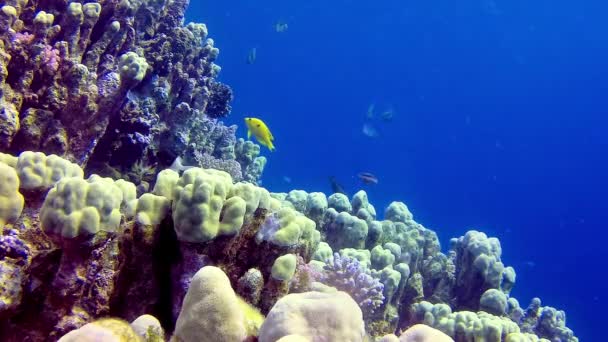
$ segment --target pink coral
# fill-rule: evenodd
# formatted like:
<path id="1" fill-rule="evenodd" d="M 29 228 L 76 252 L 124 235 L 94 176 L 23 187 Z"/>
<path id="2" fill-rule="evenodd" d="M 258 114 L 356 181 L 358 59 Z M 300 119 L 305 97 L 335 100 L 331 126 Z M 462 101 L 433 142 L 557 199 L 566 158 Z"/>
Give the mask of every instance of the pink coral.
<path id="1" fill-rule="evenodd" d="M 34 35 L 27 32 L 18 32 L 13 35 L 13 37 L 12 41 L 17 44 L 29 45 L 33 40 L 35 36 Z"/>
<path id="2" fill-rule="evenodd" d="M 57 49 L 53 48 L 49 45 L 45 45 L 42 54 L 42 64 L 45 71 L 51 74 L 56 72 L 59 68 L 60 58 L 59 52 Z"/>
<path id="3" fill-rule="evenodd" d="M 294 292 L 303 292 L 310 291 L 312 287 L 312 283 L 321 279 L 323 275 L 313 267 L 305 262 L 301 255 L 297 255 L 297 261 L 296 272 L 290 283 L 291 290 Z"/>

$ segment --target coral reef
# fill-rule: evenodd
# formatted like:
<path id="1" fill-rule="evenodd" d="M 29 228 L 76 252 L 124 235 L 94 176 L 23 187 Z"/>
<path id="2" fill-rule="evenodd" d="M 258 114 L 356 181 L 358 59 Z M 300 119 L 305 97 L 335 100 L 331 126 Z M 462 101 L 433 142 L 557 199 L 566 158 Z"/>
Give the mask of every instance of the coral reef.
<path id="1" fill-rule="evenodd" d="M 442 253 L 436 233 L 416 222 L 405 203 L 391 202 L 381 219 L 363 190 L 352 196 L 295 190 L 278 195 L 258 186 L 266 161 L 256 143 L 236 138 L 236 126 L 226 126 L 220 120 L 231 112 L 232 89 L 216 80 L 220 69 L 215 63 L 219 53 L 204 24 L 183 23 L 189 0 L 100 0 L 94 1 L 6 0 L 0 8 L 0 152 L 0 187 L 0 341 L 110 340 L 123 341 L 196 341 L 204 338 L 219 341 L 366 341 L 578 341 L 566 324 L 565 312 L 542 305 L 536 297 L 525 310 L 510 294 L 516 279 L 515 269 L 504 264 L 499 240 L 474 230 L 451 240 L 448 254 Z"/>
<path id="2" fill-rule="evenodd" d="M 73 1 L 9 0 L 0 8 L 0 151 L 15 153 L 32 150 L 55 154 L 105 175 L 130 174 L 136 184 L 153 179 L 154 171 L 142 178 L 141 170 L 162 168 L 171 164 L 176 157 L 183 156 L 195 166 L 219 168 L 228 172 L 237 180 L 243 179 L 255 183 L 259 180 L 266 161 L 251 142 L 237 145 L 235 126 L 227 127 L 216 119 L 229 115 L 232 90 L 216 80 L 220 67 L 214 63 L 219 53 L 204 24 L 191 23 L 184 25 L 184 14 L 189 1 L 153 1 L 149 0 L 123 1 Z"/>
<path id="3" fill-rule="evenodd" d="M 273 194 L 251 183 L 237 182 L 226 172 L 212 169 L 190 168 L 181 175 L 171 169 L 159 172 L 153 191 L 138 195 L 135 183 L 92 175 L 85 179 L 81 167 L 56 156 L 24 152 L 18 157 L 0 153 L 0 198 L 11 205 L 3 205 L 0 253 L 0 341 L 20 341 L 24 335 L 33 341 L 105 337 L 117 340 L 165 341 L 171 334 L 174 341 L 196 341 L 203 335 L 218 341 L 310 341 L 322 335 L 334 340 L 362 341 L 369 338 L 385 341 L 433 340 L 458 341 L 578 341 L 566 324 L 565 312 L 544 306 L 535 298 L 526 310 L 509 293 L 515 283 L 515 271 L 502 263 L 500 241 L 475 230 L 452 240 L 448 255 L 441 253 L 436 234 L 416 222 L 404 203 L 393 202 L 380 222 L 365 193 L 358 192 L 351 201 L 346 197 L 294 190 L 288 194 Z M 343 222 L 357 222 L 367 230 Z M 99 319 L 110 316 L 118 319 Z"/>

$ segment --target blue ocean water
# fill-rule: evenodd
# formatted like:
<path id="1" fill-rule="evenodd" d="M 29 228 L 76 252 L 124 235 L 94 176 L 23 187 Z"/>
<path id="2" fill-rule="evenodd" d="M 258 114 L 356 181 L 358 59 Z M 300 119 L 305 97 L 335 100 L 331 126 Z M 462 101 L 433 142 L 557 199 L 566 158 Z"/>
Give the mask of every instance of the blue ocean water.
<path id="1" fill-rule="evenodd" d="M 474 227 L 502 240 L 503 261 L 517 270 L 517 282 L 513 294 L 525 307 L 533 296 L 540 296 L 545 304 L 566 310 L 568 325 L 582 341 L 602 341 L 603 310 L 608 304 L 605 267 L 608 213 L 608 158 L 608 25 L 605 19 L 608 3 L 597 0 L 578 1 L 549 0 L 400 1 L 320 0 L 298 1 L 242 1 L 192 1 L 187 19 L 206 23 L 221 52 L 218 62 L 223 68 L 220 79 L 235 90 L 232 116 L 226 122 L 239 124 L 239 135 L 245 137 L 243 118 L 250 115 L 264 119 L 275 135 L 276 152 L 263 151 L 269 160 L 262 184 L 274 192 L 296 189 L 330 192 L 328 176 L 335 176 L 351 194 L 363 187 L 380 213 L 391 200 L 404 200 L 419 222 L 437 232 L 445 250 L 451 237 L 458 237 Z M 362 185 L 355 175 L 363 170 L 379 177 L 377 186 Z M 374 139 L 362 133 L 364 123 L 372 124 L 378 135 Z M 382 121 L 380 114 L 391 107 L 395 113 L 391 122 Z M 288 23 L 288 29 L 282 33 L 275 30 L 275 23 Z M 256 62 L 247 64 L 248 53 L 256 48 Z M 376 115 L 371 121 L 365 114 L 373 103 Z"/>

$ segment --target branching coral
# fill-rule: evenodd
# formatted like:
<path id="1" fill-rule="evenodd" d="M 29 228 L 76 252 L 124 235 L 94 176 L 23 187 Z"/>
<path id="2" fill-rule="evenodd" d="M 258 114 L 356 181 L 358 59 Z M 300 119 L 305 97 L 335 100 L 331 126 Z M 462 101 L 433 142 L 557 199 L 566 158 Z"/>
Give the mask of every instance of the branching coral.
<path id="1" fill-rule="evenodd" d="M 358 304 L 362 310 L 364 317 L 368 318 L 372 316 L 376 310 L 382 306 L 384 302 L 383 290 L 384 286 L 379 280 L 371 276 L 364 268 L 357 259 L 348 257 L 343 257 L 338 253 L 334 253 L 333 261 L 328 261 L 323 271 L 322 282 L 326 284 L 334 287 L 351 295 Z"/>

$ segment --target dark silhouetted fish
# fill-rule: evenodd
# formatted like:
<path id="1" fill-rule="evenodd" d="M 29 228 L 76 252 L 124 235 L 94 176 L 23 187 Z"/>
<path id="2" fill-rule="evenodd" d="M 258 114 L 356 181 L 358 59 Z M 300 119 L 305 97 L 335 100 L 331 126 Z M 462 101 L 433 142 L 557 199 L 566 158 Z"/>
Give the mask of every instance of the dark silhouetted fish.
<path id="1" fill-rule="evenodd" d="M 330 176 L 329 179 L 331 185 L 332 191 L 332 193 L 341 193 L 347 195 L 346 191 L 344 189 L 341 184 L 338 183 L 336 178 L 334 176 Z"/>
<path id="2" fill-rule="evenodd" d="M 357 177 L 364 183 L 369 185 L 370 184 L 377 184 L 378 182 L 378 178 L 372 174 L 367 172 L 361 172 L 357 174 Z"/>

